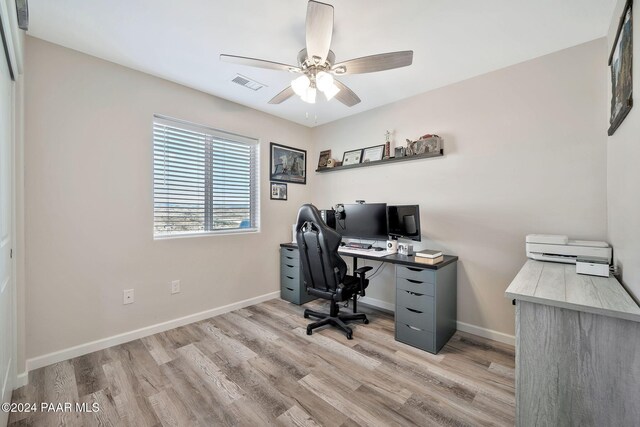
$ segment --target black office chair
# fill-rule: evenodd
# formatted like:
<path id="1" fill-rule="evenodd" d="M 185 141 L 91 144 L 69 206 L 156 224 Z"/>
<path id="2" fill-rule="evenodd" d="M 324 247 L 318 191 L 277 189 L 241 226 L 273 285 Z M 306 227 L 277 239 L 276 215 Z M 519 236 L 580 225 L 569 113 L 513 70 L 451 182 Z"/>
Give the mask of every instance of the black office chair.
<path id="1" fill-rule="evenodd" d="M 352 339 L 352 330 L 343 322 L 354 320 L 363 320 L 366 325 L 368 320 L 364 313 L 340 314 L 338 303 L 346 301 L 358 294 L 364 296 L 368 281 L 365 277 L 365 273 L 373 268 L 368 266 L 362 267 L 353 272 L 359 277 L 347 275 L 347 265 L 337 252 L 342 238 L 336 231 L 328 227 L 323 221 L 317 208 L 311 204 L 305 204 L 299 209 L 296 228 L 296 238 L 300 255 L 305 285 L 308 293 L 330 301 L 330 313 L 322 313 L 307 309 L 303 312 L 305 318 L 313 317 L 322 319 L 307 326 L 307 334 L 311 336 L 313 329 L 329 324 L 338 327 L 344 331 L 348 339 Z"/>

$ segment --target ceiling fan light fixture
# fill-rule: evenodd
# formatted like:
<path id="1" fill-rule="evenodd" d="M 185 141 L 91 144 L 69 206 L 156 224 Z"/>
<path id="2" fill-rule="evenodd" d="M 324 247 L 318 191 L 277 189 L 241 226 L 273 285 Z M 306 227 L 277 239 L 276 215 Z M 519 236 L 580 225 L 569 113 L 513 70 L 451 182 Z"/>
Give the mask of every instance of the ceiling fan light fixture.
<path id="1" fill-rule="evenodd" d="M 319 71 L 316 76 L 316 86 L 320 91 L 325 92 L 331 88 L 334 84 L 334 80 L 332 75 L 323 71 Z"/>
<path id="2" fill-rule="evenodd" d="M 295 79 L 291 82 L 291 86 L 295 93 L 299 96 L 303 98 L 306 96 L 307 92 L 310 87 L 311 82 L 309 78 L 305 75 L 301 75 Z M 314 98 L 315 100 L 315 95 Z"/>
<path id="3" fill-rule="evenodd" d="M 315 87 L 308 87 L 305 92 L 301 97 L 302 100 L 307 103 L 314 104 L 316 100 L 316 98 L 317 92 Z"/>
<path id="4" fill-rule="evenodd" d="M 332 85 L 324 91 L 324 94 L 328 102 L 329 101 L 340 91 L 340 90 L 341 89 L 334 84 L 336 83 L 332 83 Z"/>

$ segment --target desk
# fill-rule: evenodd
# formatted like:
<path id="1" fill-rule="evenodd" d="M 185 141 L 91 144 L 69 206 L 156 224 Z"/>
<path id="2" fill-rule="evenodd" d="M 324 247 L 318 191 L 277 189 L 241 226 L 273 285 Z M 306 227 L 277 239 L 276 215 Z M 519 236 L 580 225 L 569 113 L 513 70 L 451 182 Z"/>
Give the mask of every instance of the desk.
<path id="1" fill-rule="evenodd" d="M 516 300 L 516 425 L 611 426 L 637 426 L 640 419 L 640 407 L 637 400 L 640 395 L 640 309 L 616 279 L 577 274 L 575 265 L 528 260 L 504 293 L 507 298 Z"/>
<path id="2" fill-rule="evenodd" d="M 456 330 L 457 308 L 457 256 L 445 255 L 443 262 L 435 265 L 428 265 L 415 261 L 415 257 L 396 254 L 381 257 L 369 256 L 365 254 L 341 254 L 341 256 L 353 258 L 354 271 L 357 267 L 357 259 L 365 259 L 393 264 L 396 266 L 395 282 L 396 291 L 395 314 L 395 339 L 402 342 L 435 354 L 443 347 Z M 297 304 L 302 304 L 310 300 L 304 284 L 297 245 L 292 243 L 282 243 L 281 248 L 281 298 Z"/>

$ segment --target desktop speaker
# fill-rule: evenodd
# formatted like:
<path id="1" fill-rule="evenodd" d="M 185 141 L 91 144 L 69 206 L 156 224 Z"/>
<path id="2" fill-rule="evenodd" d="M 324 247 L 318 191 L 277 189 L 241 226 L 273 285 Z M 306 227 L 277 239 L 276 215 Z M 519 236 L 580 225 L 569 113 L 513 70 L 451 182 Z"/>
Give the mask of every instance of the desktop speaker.
<path id="1" fill-rule="evenodd" d="M 320 210 L 320 214 L 322 219 L 328 227 L 329 227 L 335 230 L 336 228 L 336 215 L 335 210 L 332 209 L 328 210 Z"/>
<path id="2" fill-rule="evenodd" d="M 387 240 L 387 251 L 394 253 L 397 253 L 398 251 L 398 241 L 396 240 Z"/>

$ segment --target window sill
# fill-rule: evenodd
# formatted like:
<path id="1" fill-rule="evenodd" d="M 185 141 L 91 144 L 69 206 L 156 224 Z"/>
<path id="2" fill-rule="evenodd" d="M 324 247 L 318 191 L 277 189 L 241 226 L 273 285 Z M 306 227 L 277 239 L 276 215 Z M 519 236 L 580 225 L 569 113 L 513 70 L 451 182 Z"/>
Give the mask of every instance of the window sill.
<path id="1" fill-rule="evenodd" d="M 224 230 L 204 232 L 184 233 L 179 234 L 161 235 L 154 235 L 154 240 L 166 240 L 188 238 L 203 237 L 222 236 L 239 235 L 252 234 L 256 234 L 260 233 L 260 228 L 252 228 L 250 229 L 242 229 Z"/>

